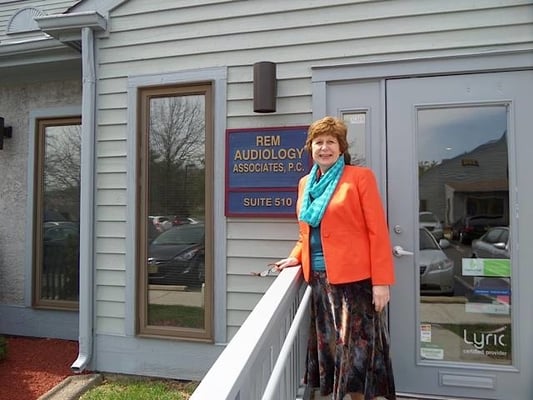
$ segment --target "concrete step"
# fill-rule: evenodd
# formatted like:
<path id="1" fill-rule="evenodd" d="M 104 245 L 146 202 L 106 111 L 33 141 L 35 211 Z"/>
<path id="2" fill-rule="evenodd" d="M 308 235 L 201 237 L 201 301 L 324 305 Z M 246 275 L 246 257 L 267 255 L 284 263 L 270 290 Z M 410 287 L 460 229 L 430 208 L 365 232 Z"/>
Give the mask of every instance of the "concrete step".
<path id="1" fill-rule="evenodd" d="M 103 378 L 101 374 L 84 374 L 80 375 L 69 376 L 59 384 L 43 395 L 38 398 L 38 400 L 78 400 L 85 392 L 98 385 L 101 384 Z"/>

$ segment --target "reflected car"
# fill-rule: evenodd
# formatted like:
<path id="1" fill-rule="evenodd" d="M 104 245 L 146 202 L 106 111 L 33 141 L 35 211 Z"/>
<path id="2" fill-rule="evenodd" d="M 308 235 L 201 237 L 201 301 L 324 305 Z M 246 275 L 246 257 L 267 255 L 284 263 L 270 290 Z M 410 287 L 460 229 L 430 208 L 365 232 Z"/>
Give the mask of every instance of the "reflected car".
<path id="1" fill-rule="evenodd" d="M 42 265 L 42 280 L 43 284 L 41 294 L 44 298 L 60 300 L 78 300 L 79 264 L 79 251 L 80 247 L 79 226 L 77 223 L 68 221 L 48 221 L 43 224 L 42 238 L 43 242 Z"/>
<path id="2" fill-rule="evenodd" d="M 425 228 L 430 231 L 437 240 L 443 239 L 443 226 L 441 222 L 433 212 L 427 211 L 423 211 L 419 213 L 419 225 Z"/>
<path id="3" fill-rule="evenodd" d="M 472 241 L 472 258 L 501 259 L 510 259 L 510 234 L 509 227 L 505 226 L 500 226 L 491 228 L 483 235 L 478 239 Z M 471 302 L 492 302 L 496 299 L 499 303 L 510 304 L 511 300 L 511 279 L 505 276 L 497 277 L 474 277 L 474 282 L 473 297 L 468 300 Z"/>
<path id="4" fill-rule="evenodd" d="M 476 258 L 489 258 L 510 259 L 510 240 L 509 227 L 502 226 L 500 227 L 495 227 L 491 228 L 483 235 L 478 239 L 472 240 L 472 256 Z"/>
<path id="5" fill-rule="evenodd" d="M 149 243 L 150 243 L 161 233 L 152 222 L 149 218 L 148 223 L 146 229 L 147 227 L 147 238 Z"/>
<path id="6" fill-rule="evenodd" d="M 205 274 L 205 229 L 204 224 L 199 223 L 197 224 L 187 224 L 173 227 L 157 236 L 149 245 L 147 264 L 149 284 L 172 285 L 183 285 L 192 287 L 199 286 L 204 282 Z"/>
<path id="7" fill-rule="evenodd" d="M 473 240 L 482 236 L 491 227 L 504 225 L 504 219 L 502 215 L 474 215 L 464 217 L 455 222 L 452 226 L 452 235 L 453 239 L 457 240 L 461 243 L 466 244 L 470 244 Z"/>
<path id="8" fill-rule="evenodd" d="M 454 263 L 442 250 L 450 246 L 449 241 L 445 239 L 437 240 L 428 229 L 420 226 L 419 233 L 419 259 L 420 281 L 420 293 L 424 295 L 429 294 L 436 294 L 453 295 L 454 291 Z"/>
<path id="9" fill-rule="evenodd" d="M 164 232 L 164 231 L 169 229 L 172 225 L 171 218 L 170 216 L 149 216 L 149 220 L 151 220 L 153 224 L 159 232 Z"/>
<path id="10" fill-rule="evenodd" d="M 69 242 L 79 243 L 79 227 L 77 223 L 69 221 L 48 221 L 43 223 L 43 241 L 45 245 L 53 243 L 71 243 Z"/>
<path id="11" fill-rule="evenodd" d="M 191 217 L 186 217 L 176 215 L 172 221 L 172 225 L 175 226 L 187 224 L 196 224 L 200 222 L 200 221 L 196 219 Z"/>

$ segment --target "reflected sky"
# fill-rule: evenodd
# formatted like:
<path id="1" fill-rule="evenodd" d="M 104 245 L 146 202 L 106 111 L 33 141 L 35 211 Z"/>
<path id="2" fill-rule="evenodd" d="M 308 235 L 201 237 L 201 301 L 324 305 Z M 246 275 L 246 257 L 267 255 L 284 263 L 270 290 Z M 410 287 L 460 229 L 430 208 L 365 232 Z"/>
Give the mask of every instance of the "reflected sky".
<path id="1" fill-rule="evenodd" d="M 440 163 L 443 159 L 449 159 L 470 151 L 484 143 L 501 138 L 507 127 L 506 106 L 479 106 L 473 107 L 432 109 L 418 110 L 418 123 L 419 133 L 418 137 L 419 161 L 436 161 Z"/>

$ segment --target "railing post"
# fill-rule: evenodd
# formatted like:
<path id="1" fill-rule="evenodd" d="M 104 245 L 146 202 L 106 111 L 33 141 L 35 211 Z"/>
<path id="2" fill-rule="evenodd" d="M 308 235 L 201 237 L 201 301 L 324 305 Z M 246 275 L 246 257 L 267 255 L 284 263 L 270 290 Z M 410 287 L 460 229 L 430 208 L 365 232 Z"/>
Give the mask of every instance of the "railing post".
<path id="1" fill-rule="evenodd" d="M 276 400 L 295 400 L 301 377 L 294 378 L 302 373 L 303 360 L 299 357 L 300 351 L 291 351 L 298 333 L 301 333 L 300 326 L 306 319 L 308 291 L 303 289 L 304 282 L 300 266 L 284 269 L 275 280 L 208 372 L 189 400 L 203 400 L 213 398 L 220 400 L 234 400 L 259 399 L 264 395 L 267 385 L 279 385 L 281 377 L 292 380 L 283 393 Z M 274 378 L 278 383 L 269 383 Z"/>
<path id="2" fill-rule="evenodd" d="M 280 381 L 284 375 L 283 372 L 286 371 L 287 364 L 290 356 L 294 354 L 294 346 L 300 330 L 301 324 L 308 312 L 309 308 L 309 303 L 311 295 L 311 288 L 309 285 L 305 291 L 284 342 L 277 360 L 275 364 L 261 400 L 279 400 L 281 399 L 279 391 L 280 389 Z M 298 379 L 302 378 L 292 376 L 292 371 L 288 371 L 290 377 Z M 297 355 L 300 351 L 296 351 Z M 297 372 L 299 368 L 295 368 Z M 288 376 L 286 372 L 284 376 Z"/>

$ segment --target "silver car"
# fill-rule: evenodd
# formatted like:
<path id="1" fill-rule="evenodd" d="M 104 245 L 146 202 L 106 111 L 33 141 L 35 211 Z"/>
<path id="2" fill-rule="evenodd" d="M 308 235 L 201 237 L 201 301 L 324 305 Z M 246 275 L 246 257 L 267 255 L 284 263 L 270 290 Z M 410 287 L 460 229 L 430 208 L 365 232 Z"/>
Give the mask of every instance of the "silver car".
<path id="1" fill-rule="evenodd" d="M 478 239 L 472 240 L 472 258 L 499 259 L 510 259 L 510 232 L 508 226 L 500 226 L 491 228 L 483 235 Z M 497 296 L 499 302 L 510 304 L 511 296 L 511 281 L 510 277 L 503 276 L 501 277 L 474 277 L 474 295 L 478 296 L 473 300 L 469 301 L 484 302 L 493 302 Z"/>
<path id="2" fill-rule="evenodd" d="M 427 211 L 420 211 L 419 214 L 419 225 L 429 230 L 438 241 L 443 237 L 443 226 L 441 222 L 433 212 Z"/>
<path id="3" fill-rule="evenodd" d="M 472 243 L 472 256 L 476 258 L 487 258 L 510 259 L 510 240 L 509 227 L 505 226 L 491 228 L 483 235 L 479 239 L 475 239 Z"/>
<path id="4" fill-rule="evenodd" d="M 424 295 L 427 294 L 438 294 L 453 295 L 454 291 L 454 263 L 442 250 L 450 246 L 450 242 L 446 239 L 442 239 L 438 242 L 428 229 L 420 227 L 419 240 L 419 256 L 420 282 L 420 293 Z"/>

